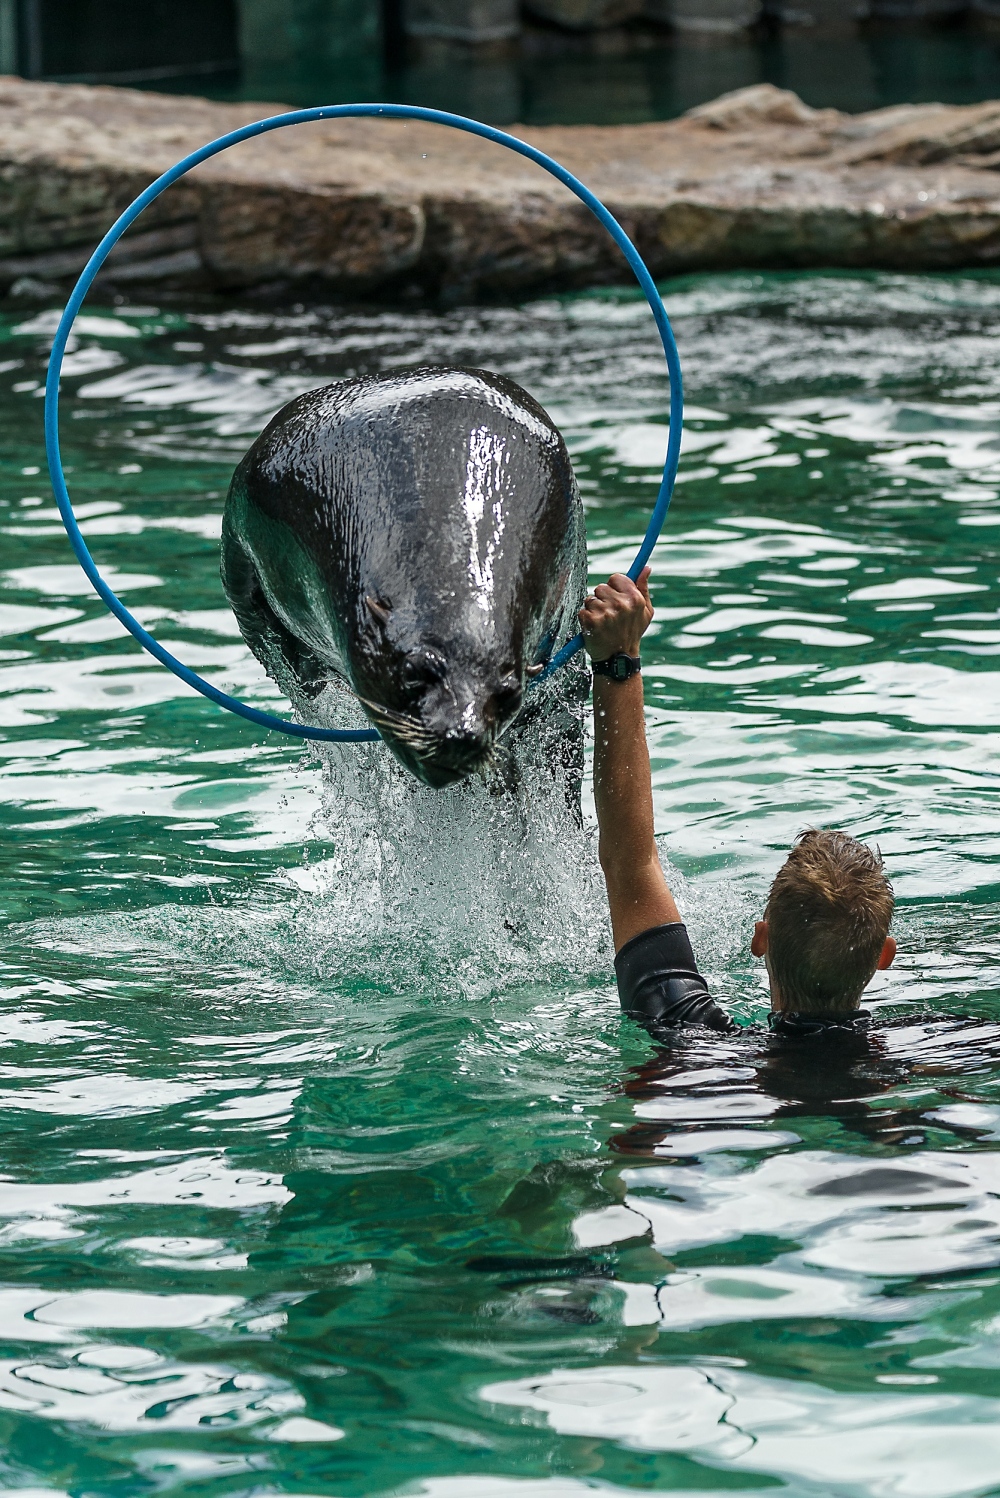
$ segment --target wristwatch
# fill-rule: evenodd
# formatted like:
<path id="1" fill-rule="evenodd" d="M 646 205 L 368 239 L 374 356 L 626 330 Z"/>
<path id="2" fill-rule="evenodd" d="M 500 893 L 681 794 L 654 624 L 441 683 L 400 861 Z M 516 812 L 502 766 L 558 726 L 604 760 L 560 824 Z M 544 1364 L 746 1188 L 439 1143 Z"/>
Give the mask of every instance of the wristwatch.
<path id="1" fill-rule="evenodd" d="M 617 652 L 605 660 L 592 662 L 592 667 L 595 674 L 606 676 L 617 682 L 625 682 L 641 671 L 641 658 L 633 657 L 624 652 Z"/>

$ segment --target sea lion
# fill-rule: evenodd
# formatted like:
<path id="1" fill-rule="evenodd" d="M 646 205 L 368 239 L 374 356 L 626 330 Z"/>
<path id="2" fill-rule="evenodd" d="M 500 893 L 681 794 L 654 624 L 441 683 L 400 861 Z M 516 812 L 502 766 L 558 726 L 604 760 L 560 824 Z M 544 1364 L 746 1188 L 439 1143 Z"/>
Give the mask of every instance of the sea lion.
<path id="1" fill-rule="evenodd" d="M 316 389 L 290 402 L 270 422 L 233 474 L 223 521 L 221 576 L 243 636 L 266 670 L 300 706 L 338 677 L 347 682 L 396 758 L 418 779 L 436 788 L 450 784 L 492 763 L 498 737 L 525 713 L 525 690 L 558 645 L 575 633 L 586 582 L 585 524 L 579 493 L 563 438 L 545 411 L 512 380 L 476 369 L 423 367 L 355 379 Z M 552 698 L 546 684 L 528 697 Z"/>

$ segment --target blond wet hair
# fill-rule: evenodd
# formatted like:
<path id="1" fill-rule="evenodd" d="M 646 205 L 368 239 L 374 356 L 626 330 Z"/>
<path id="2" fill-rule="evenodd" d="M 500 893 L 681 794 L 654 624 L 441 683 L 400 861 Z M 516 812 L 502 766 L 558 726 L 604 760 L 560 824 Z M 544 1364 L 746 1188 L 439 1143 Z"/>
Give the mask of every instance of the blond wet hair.
<path id="1" fill-rule="evenodd" d="M 800 835 L 771 886 L 765 914 L 768 925 L 768 965 L 785 1009 L 814 1014 L 847 1013 L 856 1008 L 861 994 L 876 971 L 894 911 L 892 886 L 884 873 L 882 855 L 843 831 L 810 828 Z"/>

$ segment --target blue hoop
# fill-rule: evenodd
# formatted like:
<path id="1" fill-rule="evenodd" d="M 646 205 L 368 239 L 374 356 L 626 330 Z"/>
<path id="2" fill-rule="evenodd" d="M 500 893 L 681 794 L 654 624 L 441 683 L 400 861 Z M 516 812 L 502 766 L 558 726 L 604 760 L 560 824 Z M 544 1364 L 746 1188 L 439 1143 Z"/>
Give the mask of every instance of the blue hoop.
<path id="1" fill-rule="evenodd" d="M 194 167 L 233 145 L 286 126 L 339 117 L 381 117 L 415 119 L 456 128 L 503 146 L 538 164 L 565 185 L 587 206 L 619 246 L 637 278 L 653 313 L 666 356 L 671 394 L 669 436 L 662 481 L 644 539 L 628 573 L 634 580 L 646 564 L 660 533 L 670 501 L 679 461 L 683 408 L 682 381 L 679 358 L 670 323 L 650 272 L 626 233 L 599 199 L 581 182 L 555 160 L 520 139 L 472 119 L 437 110 L 408 105 L 371 103 L 318 107 L 288 112 L 249 124 L 202 146 L 170 168 L 141 193 L 106 233 L 81 274 L 66 305 L 53 341 L 46 382 L 44 416 L 46 454 L 55 498 L 74 553 L 99 597 L 142 647 L 187 684 L 222 707 L 262 727 L 303 739 L 346 742 L 379 740 L 376 729 L 322 729 L 299 724 L 253 708 L 218 689 L 183 664 L 142 627 L 101 576 L 81 534 L 68 493 L 61 460 L 59 437 L 59 381 L 68 338 L 85 296 L 113 246 L 144 209 L 167 188 Z M 556 652 L 539 681 L 554 671 L 582 647 L 582 635 L 578 635 Z"/>

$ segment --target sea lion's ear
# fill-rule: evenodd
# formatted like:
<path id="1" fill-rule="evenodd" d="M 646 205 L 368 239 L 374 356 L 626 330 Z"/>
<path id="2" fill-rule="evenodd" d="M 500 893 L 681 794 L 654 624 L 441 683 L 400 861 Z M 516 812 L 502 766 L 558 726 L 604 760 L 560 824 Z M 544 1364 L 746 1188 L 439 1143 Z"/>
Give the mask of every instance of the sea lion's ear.
<path id="1" fill-rule="evenodd" d="M 527 666 L 524 673 L 530 678 L 538 677 L 545 669 L 547 662 L 540 662 L 535 664 Z"/>
<path id="2" fill-rule="evenodd" d="M 365 602 L 369 611 L 376 620 L 384 626 L 388 625 L 391 615 L 391 606 L 366 595 Z"/>

